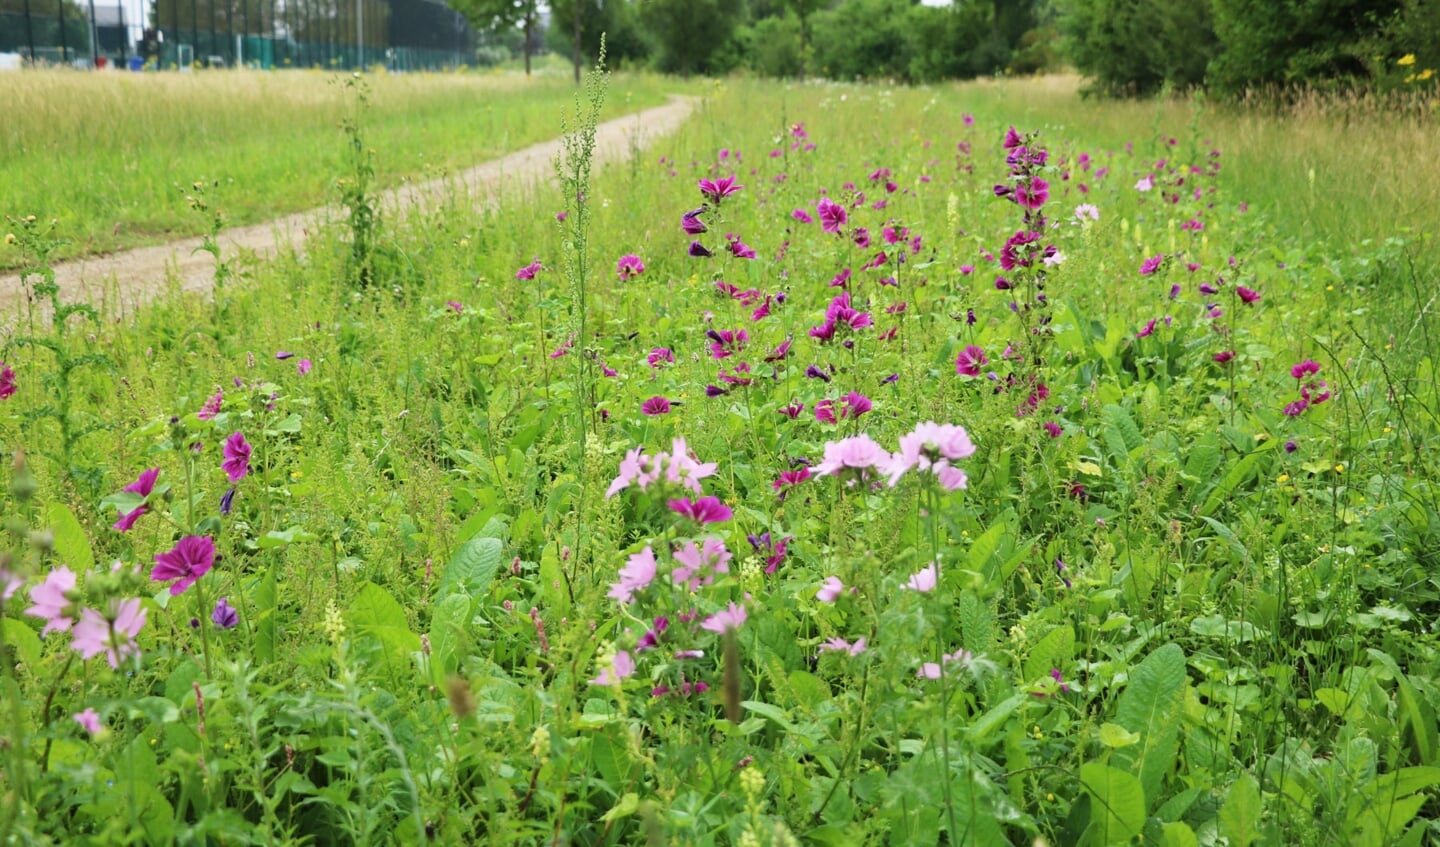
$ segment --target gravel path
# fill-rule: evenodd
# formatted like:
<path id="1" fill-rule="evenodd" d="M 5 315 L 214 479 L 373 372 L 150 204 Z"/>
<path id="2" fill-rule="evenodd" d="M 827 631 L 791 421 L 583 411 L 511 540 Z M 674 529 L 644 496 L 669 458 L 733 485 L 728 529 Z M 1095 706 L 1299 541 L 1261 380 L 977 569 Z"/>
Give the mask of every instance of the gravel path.
<path id="1" fill-rule="evenodd" d="M 207 253 L 195 252 L 202 242 L 199 237 L 58 264 L 55 268 L 63 302 L 87 301 L 112 318 L 126 313 L 169 290 L 169 277 L 173 272 L 183 291 L 206 292 L 213 281 L 214 259 Z M 553 162 L 562 149 L 559 137 L 479 165 L 457 175 L 399 187 L 382 193 L 381 206 L 387 213 L 433 203 L 455 195 L 474 197 L 477 208 L 494 208 L 504 194 L 553 178 Z M 600 124 L 596 130 L 595 165 L 625 159 L 636 145 L 643 147 L 678 129 L 693 112 L 698 102 L 695 98 L 672 96 L 668 104 Z M 221 231 L 220 238 L 224 257 L 268 258 L 285 249 L 304 250 L 308 229 L 341 213 L 334 206 L 293 214 L 265 223 Z M 0 276 L 0 328 L 12 321 L 25 296 L 18 274 Z"/>

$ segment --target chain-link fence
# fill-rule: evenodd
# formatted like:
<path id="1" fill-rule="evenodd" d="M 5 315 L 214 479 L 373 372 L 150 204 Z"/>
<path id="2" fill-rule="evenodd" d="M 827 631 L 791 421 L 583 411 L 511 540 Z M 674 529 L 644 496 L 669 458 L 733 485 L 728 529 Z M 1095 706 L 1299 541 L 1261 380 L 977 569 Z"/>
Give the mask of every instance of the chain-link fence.
<path id="1" fill-rule="evenodd" d="M 87 66 L 113 64 L 121 67 L 167 69 L 221 67 L 353 69 L 381 65 L 396 71 L 443 68 L 474 64 L 477 35 L 464 18 L 439 0 L 144 0 L 144 7 L 113 0 L 0 0 L 0 53 L 16 53 L 30 62 Z"/>

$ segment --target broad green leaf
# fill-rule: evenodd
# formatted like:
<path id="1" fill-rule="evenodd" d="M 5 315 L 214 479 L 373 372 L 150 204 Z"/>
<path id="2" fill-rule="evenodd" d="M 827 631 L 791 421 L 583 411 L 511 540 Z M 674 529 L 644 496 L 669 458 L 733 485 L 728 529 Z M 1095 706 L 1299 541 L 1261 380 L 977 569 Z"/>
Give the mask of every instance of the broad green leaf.
<path id="1" fill-rule="evenodd" d="M 1007 838 L 997 819 L 993 797 L 998 792 L 978 770 L 963 768 L 951 783 L 951 803 L 957 832 L 950 833 L 949 843 L 963 847 L 987 847 L 1007 843 Z M 942 822 L 948 826 L 947 816 L 942 815 Z"/>
<path id="2" fill-rule="evenodd" d="M 1219 833 L 1229 839 L 1229 847 L 1247 847 L 1258 838 L 1262 808 L 1260 789 L 1256 779 L 1248 773 L 1244 773 L 1231 786 L 1219 813 Z"/>
<path id="3" fill-rule="evenodd" d="M 747 700 L 741 703 L 742 708 L 768 718 L 787 731 L 794 732 L 796 728 L 789 715 L 784 709 L 764 702 Z"/>
<path id="4" fill-rule="evenodd" d="M 566 576 L 561 564 L 557 544 L 547 544 L 542 551 L 539 571 L 540 591 L 546 607 L 552 613 L 563 617 L 569 613 L 569 593 L 566 583 Z"/>
<path id="5" fill-rule="evenodd" d="M 1186 679 L 1185 656 L 1180 647 L 1174 644 L 1166 644 L 1155 650 L 1132 670 L 1129 681 L 1118 702 L 1114 723 L 1140 736 L 1140 744 L 1115 750 L 1111 762 L 1115 767 L 1137 772 L 1150 809 L 1159 803 L 1162 782 L 1175 765 L 1178 749 L 1178 738 Z"/>
<path id="6" fill-rule="evenodd" d="M 502 551 L 502 542 L 497 538 L 475 537 L 462 544 L 452 557 L 446 567 L 437 587 L 437 600 L 461 591 L 472 599 L 484 596 L 499 567 Z"/>
<path id="7" fill-rule="evenodd" d="M 962 642 L 966 650 L 976 655 L 984 655 L 994 648 L 994 636 L 992 616 L 988 604 L 972 592 L 966 591 L 960 595 L 958 603 L 958 613 Z"/>
<path id="8" fill-rule="evenodd" d="M 260 549 L 274 549 L 287 546 L 293 543 L 309 542 L 315 540 L 316 536 L 300 526 L 293 526 L 281 531 L 270 531 L 256 541 L 257 545 Z"/>
<path id="9" fill-rule="evenodd" d="M 80 523 L 72 511 L 62 503 L 50 504 L 44 515 L 54 537 L 53 544 L 55 552 L 63 564 L 78 574 L 94 569 L 94 560 L 88 539 Z"/>
<path id="10" fill-rule="evenodd" d="M 1198 847 L 1198 840 L 1196 835 L 1189 825 L 1183 822 L 1170 822 L 1162 825 L 1161 847 Z"/>
<path id="11" fill-rule="evenodd" d="M 619 725 L 605 728 L 596 732 L 591 739 L 590 754 L 592 763 L 607 785 L 613 789 L 629 785 L 632 766 L 624 733 L 624 727 Z"/>
<path id="12" fill-rule="evenodd" d="M 1075 640 L 1074 632 L 1068 623 L 1053 629 L 1037 642 L 1031 650 L 1024 664 L 1025 682 L 1032 682 L 1049 677 L 1053 668 L 1063 670 L 1073 655 Z"/>
<path id="13" fill-rule="evenodd" d="M 966 727 L 965 734 L 970 741 L 978 746 L 983 746 L 992 741 L 991 734 L 1024 704 L 1032 695 L 1022 692 L 1011 696 L 975 719 Z"/>
<path id="14" fill-rule="evenodd" d="M 384 663 L 393 676 L 409 665 L 411 655 L 420 650 L 420 638 L 410 630 L 404 610 L 390 594 L 377 584 L 365 582 L 350 606 L 350 624 L 361 638 L 372 638 L 379 645 L 376 659 Z"/>
<path id="15" fill-rule="evenodd" d="M 967 554 L 967 569 L 984 574 L 991 559 L 997 551 L 1006 533 L 1007 527 L 1003 521 L 997 521 L 973 542 Z"/>
<path id="16" fill-rule="evenodd" d="M 462 593 L 456 593 L 446 597 L 435 604 L 429 636 L 432 650 L 430 658 L 433 678 L 438 686 L 458 671 L 459 663 L 458 647 L 470 620 L 471 598 Z"/>
<path id="17" fill-rule="evenodd" d="M 39 637 L 33 630 L 17 618 L 0 618 L 0 639 L 6 647 L 12 650 L 19 664 L 24 664 L 32 674 L 37 673 L 42 654 L 42 645 Z"/>
<path id="18" fill-rule="evenodd" d="M 603 822 L 609 823 L 615 820 L 635 814 L 639 808 L 639 799 L 637 793 L 627 791 L 613 807 L 600 817 Z"/>
<path id="19" fill-rule="evenodd" d="M 1145 796 L 1139 780 L 1130 774 L 1098 762 L 1090 762 L 1081 766 L 1080 773 L 1081 782 L 1092 799 L 1090 821 L 1082 840 L 1084 844 L 1100 847 L 1126 843 L 1141 831 L 1145 820 Z"/>
<path id="20" fill-rule="evenodd" d="M 256 633 L 255 645 L 256 659 L 262 665 L 274 661 L 276 637 L 276 625 L 277 589 L 274 568 L 268 570 L 255 589 L 253 599 Z"/>
<path id="21" fill-rule="evenodd" d="M 803 670 L 796 669 L 789 672 L 788 677 L 788 682 L 795 695 L 797 701 L 801 707 L 812 712 L 822 704 L 830 699 L 832 695 L 828 684 L 821 678 Z"/>
<path id="22" fill-rule="evenodd" d="M 1258 465 L 1267 452 L 1272 449 L 1277 442 L 1274 438 L 1261 444 L 1254 450 L 1233 464 L 1207 498 L 1200 511 L 1200 516 L 1210 516 L 1244 483 L 1250 479 L 1257 471 Z"/>

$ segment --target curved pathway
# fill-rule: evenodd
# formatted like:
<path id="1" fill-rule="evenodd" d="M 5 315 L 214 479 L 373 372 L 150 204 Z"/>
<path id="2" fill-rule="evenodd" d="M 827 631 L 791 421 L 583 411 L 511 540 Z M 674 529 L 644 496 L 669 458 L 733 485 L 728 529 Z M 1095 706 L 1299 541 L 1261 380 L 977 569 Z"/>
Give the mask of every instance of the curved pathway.
<path id="1" fill-rule="evenodd" d="M 196 252 L 202 240 L 195 236 L 163 245 L 126 250 L 109 255 L 69 261 L 54 266 L 63 302 L 85 300 L 113 317 L 143 304 L 169 290 L 169 278 L 173 272 L 183 291 L 206 292 L 213 282 L 214 260 L 208 253 Z M 473 198 L 476 208 L 494 208 L 503 194 L 552 178 L 554 161 L 563 148 L 558 137 L 484 163 L 453 176 L 401 186 L 381 193 L 381 208 L 390 211 L 426 205 L 454 196 Z M 594 166 L 626 158 L 634 148 L 645 146 L 678 129 L 693 112 L 698 102 L 694 97 L 672 96 L 667 104 L 597 125 Z M 333 206 L 293 214 L 264 223 L 221 231 L 219 238 L 224 257 L 264 260 L 287 248 L 303 252 L 309 228 L 343 213 Z M 24 296 L 18 273 L 0 276 L 0 327 L 11 321 Z"/>

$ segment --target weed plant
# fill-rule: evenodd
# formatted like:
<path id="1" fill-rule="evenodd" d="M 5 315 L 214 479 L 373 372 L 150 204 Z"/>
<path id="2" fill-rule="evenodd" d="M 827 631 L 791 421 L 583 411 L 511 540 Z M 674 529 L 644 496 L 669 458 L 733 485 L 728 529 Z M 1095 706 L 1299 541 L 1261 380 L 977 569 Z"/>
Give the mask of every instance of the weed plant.
<path id="1" fill-rule="evenodd" d="M 1230 138 L 1183 108 L 1082 105 L 1054 94 L 1055 117 L 1034 119 L 1033 84 L 923 88 L 716 84 L 696 121 L 631 163 L 488 214 L 451 206 L 386 226 L 414 268 L 398 295 L 355 301 L 344 232 L 325 232 L 304 257 L 283 256 L 228 290 L 224 327 L 207 303 L 179 296 L 91 330 L 117 370 L 76 377 L 112 425 L 77 446 L 104 474 L 93 496 L 41 462 L 6 465 L 6 549 L 0 569 L 4 781 L 0 838 L 73 843 L 838 844 L 1435 844 L 1440 782 L 1436 447 L 1435 321 L 1423 234 L 1395 229 L 1371 244 L 1310 228 L 1303 207 L 1270 199 L 1306 176 L 1231 168 Z M 22 421 L 46 402 L 43 356 L 13 346 L 3 351 L 0 438 L 8 453 L 54 446 Z M 580 237 L 595 261 L 561 278 Z M 394 271 L 377 267 L 376 288 L 391 292 Z"/>

